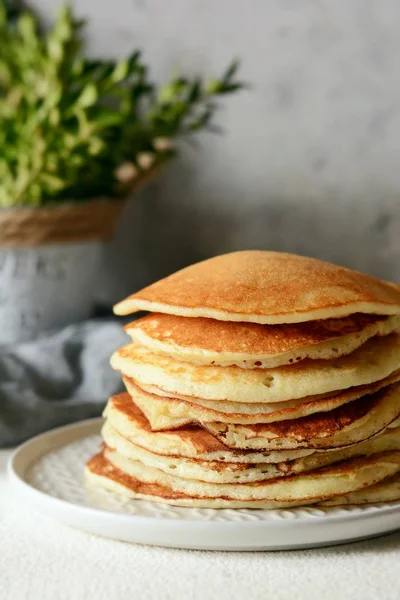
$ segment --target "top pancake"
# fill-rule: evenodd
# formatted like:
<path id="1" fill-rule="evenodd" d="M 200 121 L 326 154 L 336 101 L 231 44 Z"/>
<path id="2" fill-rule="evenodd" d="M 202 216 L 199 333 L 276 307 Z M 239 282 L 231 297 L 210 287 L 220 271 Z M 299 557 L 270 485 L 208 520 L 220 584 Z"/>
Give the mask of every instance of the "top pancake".
<path id="1" fill-rule="evenodd" d="M 114 309 L 116 314 L 124 315 L 143 310 L 189 317 L 206 317 L 224 321 L 236 321 L 272 324 L 292 323 L 331 318 L 337 318 L 356 313 L 391 315 L 400 313 L 400 286 L 387 282 L 338 266 L 311 258 L 276 252 L 262 251 L 242 251 L 219 256 L 196 264 L 179 271 L 147 287 L 117 304 Z"/>
<path id="2" fill-rule="evenodd" d="M 400 329 L 400 316 L 365 315 L 360 313 L 337 319 L 328 319 L 301 323 L 277 325 L 263 325 L 254 323 L 224 322 L 213 319 L 199 318 L 188 319 L 184 317 L 159 313 L 148 315 L 129 324 L 124 328 L 134 341 L 157 353 L 196 364 L 208 364 L 225 366 L 236 365 L 245 368 L 271 368 L 282 365 L 298 362 L 306 358 L 319 359 L 331 359 L 351 353 L 372 337 L 386 335 Z"/>

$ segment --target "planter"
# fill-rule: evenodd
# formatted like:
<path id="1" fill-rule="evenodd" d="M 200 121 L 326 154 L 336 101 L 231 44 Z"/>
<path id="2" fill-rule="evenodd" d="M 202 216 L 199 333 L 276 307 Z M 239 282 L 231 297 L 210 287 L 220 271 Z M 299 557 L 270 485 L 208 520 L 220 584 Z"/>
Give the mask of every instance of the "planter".
<path id="1" fill-rule="evenodd" d="M 94 200 L 83 204 L 69 204 L 39 208 L 4 209 L 0 211 L 0 343 L 10 343 L 34 338 L 44 331 L 90 317 L 94 307 L 96 286 L 101 266 L 102 242 L 112 236 L 115 224 L 123 206 L 123 201 Z"/>

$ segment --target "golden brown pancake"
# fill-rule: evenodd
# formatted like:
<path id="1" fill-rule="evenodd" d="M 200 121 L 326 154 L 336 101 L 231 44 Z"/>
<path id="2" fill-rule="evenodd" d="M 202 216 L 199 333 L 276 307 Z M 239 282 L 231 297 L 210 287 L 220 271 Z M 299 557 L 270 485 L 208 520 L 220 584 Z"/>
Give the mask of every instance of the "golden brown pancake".
<path id="1" fill-rule="evenodd" d="M 142 465 L 139 461 L 129 461 L 111 450 L 106 448 L 103 452 L 90 460 L 86 471 L 88 480 L 128 496 L 147 499 L 185 506 L 201 506 L 213 508 L 235 507 L 276 508 L 289 505 L 294 506 L 312 503 L 356 491 L 375 484 L 395 474 L 400 469 L 400 452 L 387 452 L 370 457 L 350 460 L 306 474 L 286 477 L 275 480 L 245 484 L 214 484 L 182 479 Z"/>
<path id="2" fill-rule="evenodd" d="M 230 449 L 202 428 L 198 426 L 191 426 L 172 431 L 154 432 L 145 416 L 133 402 L 128 393 L 114 395 L 109 400 L 104 413 L 108 423 L 120 434 L 137 445 L 155 453 L 176 457 L 184 457 L 205 460 L 233 462 L 239 463 L 282 462 L 312 454 L 313 450 L 306 450 L 270 452 L 250 452 Z"/>
<path id="3" fill-rule="evenodd" d="M 177 428 L 192 423 L 220 422 L 240 424 L 258 424 L 297 419 L 313 414 L 329 412 L 349 402 L 374 393 L 382 388 L 400 380 L 400 371 L 396 371 L 393 375 L 374 383 L 328 394 L 322 397 L 311 397 L 273 404 L 245 404 L 226 402 L 217 402 L 190 397 L 178 396 L 171 397 L 159 394 L 163 391 L 153 386 L 145 386 L 141 389 L 132 378 L 123 377 L 124 384 L 137 405 L 145 415 L 154 431 Z"/>
<path id="4" fill-rule="evenodd" d="M 396 473 L 394 476 L 387 478 L 380 482 L 374 485 L 355 492 L 350 493 L 346 495 L 329 499 L 329 500 L 318 503 L 318 506 L 331 507 L 345 505 L 353 505 L 376 504 L 387 502 L 392 502 L 400 500 L 400 474 Z"/>
<path id="5" fill-rule="evenodd" d="M 351 354 L 334 360 L 305 360 L 296 364 L 267 369 L 242 369 L 236 366 L 225 367 L 202 365 L 195 365 L 157 354 L 135 343 L 128 344 L 114 353 L 110 364 L 124 375 L 135 380 L 140 386 L 155 385 L 169 395 L 192 396 L 210 400 L 246 403 L 274 403 L 317 395 L 375 382 L 389 376 L 400 368 L 400 335 L 392 334 L 387 336 L 373 338 Z"/>
<path id="6" fill-rule="evenodd" d="M 400 329 L 400 316 L 367 315 L 359 313 L 338 319 L 330 319 L 301 323 L 278 325 L 262 325 L 253 323 L 226 322 L 204 318 L 188 318 L 159 313 L 148 315 L 125 326 L 127 332 L 135 342 L 148 348 L 154 352 L 196 364 L 229 366 L 234 365 L 244 368 L 271 368 L 282 365 L 295 363 L 306 358 L 317 359 L 331 359 L 351 353 L 372 337 L 378 335 L 387 335 Z"/>
<path id="7" fill-rule="evenodd" d="M 192 265 L 153 284 L 117 304 L 114 309 L 117 314 L 124 315 L 143 310 L 189 317 L 204 317 L 227 321 L 237 321 L 270 324 L 292 323 L 340 317 L 356 313 L 379 314 L 387 315 L 400 313 L 400 287 L 396 285 L 338 266 L 311 258 L 270 251 L 244 251 L 223 255 Z"/>
<path id="8" fill-rule="evenodd" d="M 130 441 L 116 431 L 107 421 L 102 428 L 102 438 L 107 446 L 126 458 L 139 461 L 147 465 L 179 477 L 214 483 L 247 483 L 267 480 L 310 471 L 355 457 L 366 456 L 387 451 L 400 450 L 400 428 L 388 429 L 383 433 L 370 440 L 342 450 L 326 452 L 317 452 L 305 457 L 278 463 L 244 463 L 221 461 L 208 461 L 180 456 L 176 457 L 159 454 L 143 448 Z"/>
<path id="9" fill-rule="evenodd" d="M 296 420 L 265 424 L 249 425 L 241 425 L 222 423 L 209 423 L 203 425 L 207 430 L 230 448 L 274 450 L 286 450 L 304 448 L 327 449 L 345 447 L 366 440 L 382 431 L 400 416 L 400 383 L 386 387 L 374 394 L 341 406 L 330 413 L 318 413 Z"/>

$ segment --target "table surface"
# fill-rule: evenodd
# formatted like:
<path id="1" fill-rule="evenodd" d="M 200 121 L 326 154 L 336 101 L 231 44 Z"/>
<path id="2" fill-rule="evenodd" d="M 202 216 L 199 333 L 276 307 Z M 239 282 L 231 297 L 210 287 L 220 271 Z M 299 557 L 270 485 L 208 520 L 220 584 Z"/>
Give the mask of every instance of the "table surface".
<path id="1" fill-rule="evenodd" d="M 395 600 L 400 599 L 400 532 L 369 541 L 324 549 L 282 552 L 233 553 L 178 550 L 133 545 L 101 538 L 66 527 L 32 511 L 15 496 L 6 479 L 6 464 L 11 452 L 2 450 L 0 456 L 0 600 L 133 600 L 193 600 L 197 599 L 218 600 L 266 600 L 270 597 L 276 600 Z"/>

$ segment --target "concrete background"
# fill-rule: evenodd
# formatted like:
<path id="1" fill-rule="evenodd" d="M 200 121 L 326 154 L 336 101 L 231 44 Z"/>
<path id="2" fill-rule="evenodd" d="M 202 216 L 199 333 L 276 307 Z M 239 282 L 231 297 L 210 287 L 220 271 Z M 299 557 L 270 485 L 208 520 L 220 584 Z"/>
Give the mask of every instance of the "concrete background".
<path id="1" fill-rule="evenodd" d="M 387 278 L 400 279 L 400 3 L 396 0 L 173 0 L 75 0 L 76 13 L 90 18 L 88 50 L 92 55 L 121 56 L 140 46 L 158 82 L 167 79 L 175 67 L 186 74 L 219 74 L 234 55 L 242 58 L 242 75 L 254 89 L 226 99 L 218 120 L 225 130 L 224 136 L 201 135 L 196 149 L 183 145 L 181 157 L 157 182 L 136 197 L 122 220 L 117 239 L 107 250 L 103 278 L 100 283 L 102 300 L 113 301 L 133 290 L 192 261 L 235 249 L 250 248 L 282 249 L 325 258 Z M 53 15 L 59 0 L 36 0 L 32 3 L 49 19 Z"/>

